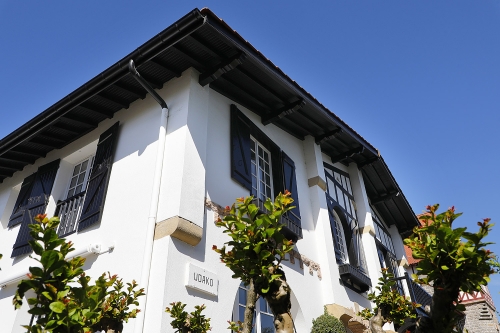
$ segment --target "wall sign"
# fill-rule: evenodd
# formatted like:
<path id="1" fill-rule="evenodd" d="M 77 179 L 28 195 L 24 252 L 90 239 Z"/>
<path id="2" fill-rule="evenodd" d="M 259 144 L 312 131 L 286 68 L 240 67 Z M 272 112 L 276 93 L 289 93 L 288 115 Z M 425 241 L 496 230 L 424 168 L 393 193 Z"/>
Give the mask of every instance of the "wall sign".
<path id="1" fill-rule="evenodd" d="M 217 296 L 218 294 L 218 280 L 217 275 L 204 269 L 194 265 L 192 263 L 188 263 L 187 268 L 187 274 L 188 274 L 186 286 L 209 294 Z"/>

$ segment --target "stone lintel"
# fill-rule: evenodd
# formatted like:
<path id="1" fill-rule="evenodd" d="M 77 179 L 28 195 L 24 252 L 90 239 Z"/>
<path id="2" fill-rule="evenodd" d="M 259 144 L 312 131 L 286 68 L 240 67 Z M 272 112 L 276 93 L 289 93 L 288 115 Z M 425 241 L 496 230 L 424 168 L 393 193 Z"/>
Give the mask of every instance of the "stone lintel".
<path id="1" fill-rule="evenodd" d="M 375 231 L 372 225 L 367 225 L 362 228 L 362 234 L 368 233 L 372 236 L 375 237 L 376 235 Z"/>
<path id="2" fill-rule="evenodd" d="M 319 176 L 316 176 L 308 179 L 308 183 L 309 187 L 318 186 L 324 191 L 326 191 L 327 187 L 325 180 L 323 179 Z"/>
<path id="3" fill-rule="evenodd" d="M 195 246 L 200 242 L 203 235 L 203 229 L 199 226 L 179 216 L 175 216 L 157 223 L 155 229 L 154 240 L 157 240 L 167 236 L 171 236 L 183 241 L 190 245 Z"/>
<path id="4" fill-rule="evenodd" d="M 396 262 L 398 262 L 398 266 L 406 268 L 410 267 L 409 266 L 408 261 L 404 258 L 401 259 Z"/>

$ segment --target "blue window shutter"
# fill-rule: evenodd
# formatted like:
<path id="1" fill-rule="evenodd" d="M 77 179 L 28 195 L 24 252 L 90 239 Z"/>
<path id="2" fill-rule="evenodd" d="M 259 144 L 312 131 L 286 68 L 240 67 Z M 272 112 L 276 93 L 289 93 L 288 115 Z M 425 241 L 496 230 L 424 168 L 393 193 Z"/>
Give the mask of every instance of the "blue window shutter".
<path id="1" fill-rule="evenodd" d="M 9 219 L 8 226 L 9 228 L 14 226 L 22 222 L 26 206 L 31 193 L 32 187 L 35 179 L 36 173 L 25 178 L 23 182 L 13 210 L 12 214 Z"/>
<path id="2" fill-rule="evenodd" d="M 119 125 L 118 121 L 100 136 L 95 157 L 94 162 L 88 184 L 78 228 L 78 232 L 96 223 L 100 222 L 104 205 L 113 160 L 115 144 L 118 133 Z"/>
<path id="3" fill-rule="evenodd" d="M 251 163 L 250 140 L 250 129 L 249 120 L 239 111 L 235 105 L 231 105 L 231 113 L 230 117 L 231 127 L 230 133 L 231 139 L 231 177 L 236 181 L 246 188 L 251 192 Z"/>
<path id="4" fill-rule="evenodd" d="M 291 196 L 294 201 L 292 205 L 296 207 L 287 212 L 287 217 L 293 222 L 299 226 L 301 226 L 301 221 L 299 205 L 299 198 L 297 188 L 297 183 L 295 169 L 295 165 L 293 161 L 283 151 L 282 153 L 283 177 L 283 189 L 291 192 Z"/>
<path id="5" fill-rule="evenodd" d="M 33 175 L 33 182 L 29 196 L 24 206 L 24 211 L 22 217 L 22 223 L 15 243 L 13 247 L 13 251 L 11 257 L 14 257 L 25 254 L 30 253 L 32 250 L 28 243 L 31 238 L 29 232 L 30 230 L 28 226 L 34 222 L 35 215 L 44 214 L 59 166 L 60 161 L 59 159 L 42 166 L 38 169 L 37 173 Z"/>

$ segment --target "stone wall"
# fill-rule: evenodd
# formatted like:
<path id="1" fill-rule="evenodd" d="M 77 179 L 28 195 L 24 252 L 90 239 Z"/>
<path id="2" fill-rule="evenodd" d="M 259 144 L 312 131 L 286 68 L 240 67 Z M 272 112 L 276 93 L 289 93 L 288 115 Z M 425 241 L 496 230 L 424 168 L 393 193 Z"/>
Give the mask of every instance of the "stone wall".
<path id="1" fill-rule="evenodd" d="M 466 307 L 466 312 L 465 310 L 466 317 L 465 328 L 471 333 L 496 333 L 500 332 L 500 328 L 497 316 L 494 310 L 485 302 L 477 302 L 479 303 L 467 304 Z"/>

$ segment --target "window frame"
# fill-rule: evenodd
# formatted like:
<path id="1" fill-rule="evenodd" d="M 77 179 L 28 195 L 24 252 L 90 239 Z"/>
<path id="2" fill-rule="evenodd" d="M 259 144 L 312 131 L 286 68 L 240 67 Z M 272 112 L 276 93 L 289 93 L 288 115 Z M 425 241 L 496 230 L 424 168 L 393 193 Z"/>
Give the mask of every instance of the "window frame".
<path id="1" fill-rule="evenodd" d="M 250 148 L 252 157 L 252 150 L 255 157 L 255 159 L 250 158 L 251 163 L 251 167 L 252 187 L 251 194 L 260 201 L 265 202 L 266 199 L 274 200 L 275 195 L 274 191 L 273 180 L 273 173 L 272 154 L 267 148 L 251 135 L 250 136 L 251 145 Z M 260 162 L 259 149 L 262 149 L 265 154 L 268 153 L 268 161 L 264 160 L 264 155 L 262 158 L 263 162 L 268 164 L 268 173 L 265 168 L 261 168 Z M 269 175 L 269 183 L 261 179 L 261 171 Z M 260 184 L 264 183 L 265 187 L 269 187 L 269 195 L 266 193 L 262 193 Z M 256 182 L 256 188 L 254 188 L 253 183 L 254 175 Z M 255 176 L 253 173 L 253 165 L 255 165 Z M 261 194 L 266 198 L 262 199 Z"/>
<path id="2" fill-rule="evenodd" d="M 249 196 L 252 192 L 252 176 L 251 171 L 252 167 L 251 156 L 251 145 L 252 139 L 263 147 L 270 155 L 271 185 L 271 199 L 276 197 L 280 193 L 289 190 L 294 201 L 294 208 L 289 211 L 282 216 L 282 222 L 284 226 L 282 233 L 288 238 L 295 242 L 302 238 L 302 232 L 295 164 L 290 157 L 247 117 L 232 103 L 230 112 L 231 166 L 231 178 L 243 186 L 249 191 Z M 261 211 L 265 212 L 264 202 L 258 198 L 254 198 L 254 201 Z"/>
<path id="3" fill-rule="evenodd" d="M 73 169 L 67 185 L 66 188 L 65 195 L 65 199 L 67 199 L 74 196 L 86 191 L 87 189 L 89 178 L 92 171 L 95 155 L 95 153 L 85 158 L 74 164 L 73 165 Z M 72 179 L 76 176 L 74 176 L 74 171 L 76 167 L 84 163 L 85 161 L 89 161 L 89 162 L 85 171 L 84 179 L 82 185 L 82 189 L 78 192 L 74 191 L 72 195 L 69 195 L 69 191 L 72 189 L 71 184 Z M 77 183 L 74 187 L 75 188 L 77 187 Z M 82 174 L 80 172 L 78 175 Z"/>
<path id="4" fill-rule="evenodd" d="M 272 329 L 272 333 L 276 333 L 275 332 L 273 321 L 274 321 L 274 317 L 266 300 L 260 296 L 259 296 L 255 305 L 254 316 L 252 333 L 267 333 L 262 331 L 262 317 L 265 316 L 272 318 L 271 326 L 273 330 Z M 240 303 L 241 295 L 242 291 L 247 291 L 246 287 L 242 282 L 238 287 L 235 302 L 235 306 L 233 310 L 233 322 L 242 321 L 243 323 L 243 318 L 240 318 L 240 309 L 243 309 L 243 313 L 246 306 L 246 301 L 245 304 Z M 263 301 L 264 302 L 266 309 L 262 310 Z M 245 295 L 245 301 L 246 299 L 246 293 Z"/>

